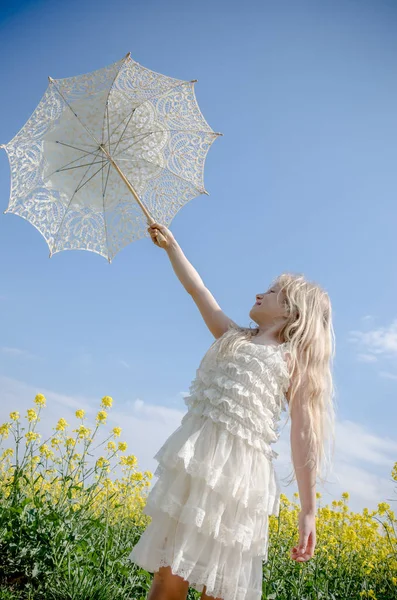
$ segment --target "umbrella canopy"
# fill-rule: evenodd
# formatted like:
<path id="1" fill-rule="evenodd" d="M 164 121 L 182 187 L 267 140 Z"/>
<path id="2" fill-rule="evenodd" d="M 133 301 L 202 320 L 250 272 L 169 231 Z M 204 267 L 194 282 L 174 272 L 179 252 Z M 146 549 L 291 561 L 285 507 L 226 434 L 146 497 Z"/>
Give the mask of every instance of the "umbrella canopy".
<path id="1" fill-rule="evenodd" d="M 49 84 L 33 115 L 10 142 L 1 146 L 7 151 L 11 172 L 11 190 L 9 204 L 4 213 L 13 213 L 27 220 L 39 230 L 50 248 L 50 256 L 63 250 L 82 249 L 98 253 L 110 262 L 121 249 L 133 241 L 148 236 L 147 225 L 155 221 L 168 227 L 176 213 L 190 200 L 201 194 L 208 194 L 204 185 L 204 166 L 207 152 L 219 133 L 213 131 L 201 113 L 194 93 L 194 80 L 188 81 L 172 78 L 147 69 L 131 59 L 130 53 L 121 60 L 99 70 L 78 76 L 62 79 L 49 79 Z"/>

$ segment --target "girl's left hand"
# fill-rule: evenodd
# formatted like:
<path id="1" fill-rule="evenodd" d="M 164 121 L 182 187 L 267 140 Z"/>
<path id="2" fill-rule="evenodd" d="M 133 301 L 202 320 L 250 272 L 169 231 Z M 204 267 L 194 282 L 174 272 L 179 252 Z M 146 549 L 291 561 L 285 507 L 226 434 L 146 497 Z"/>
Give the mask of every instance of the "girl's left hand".
<path id="1" fill-rule="evenodd" d="M 299 541 L 298 546 L 292 548 L 291 553 L 291 559 L 297 562 L 305 562 L 313 557 L 316 543 L 315 513 L 307 513 L 301 510 L 299 514 Z"/>

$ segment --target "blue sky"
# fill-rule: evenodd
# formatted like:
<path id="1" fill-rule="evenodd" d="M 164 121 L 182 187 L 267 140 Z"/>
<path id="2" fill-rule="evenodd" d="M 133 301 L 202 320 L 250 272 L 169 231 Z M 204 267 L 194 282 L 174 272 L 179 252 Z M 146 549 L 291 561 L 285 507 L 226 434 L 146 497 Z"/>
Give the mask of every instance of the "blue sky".
<path id="1" fill-rule="evenodd" d="M 326 488 L 318 487 L 327 502 L 349 490 L 351 507 L 358 510 L 395 497 L 389 473 L 397 456 L 395 425 L 397 421 L 396 211 L 397 103 L 397 6 L 383 0 L 230 2 L 175 2 L 79 1 L 66 2 L 17 2 L 0 13 L 1 78 L 2 82 L 0 144 L 10 141 L 31 115 L 48 85 L 47 75 L 57 79 L 89 72 L 118 61 L 130 50 L 132 58 L 149 69 L 183 80 L 198 79 L 195 90 L 200 109 L 213 130 L 224 133 L 213 144 L 207 157 L 204 178 L 209 195 L 196 197 L 176 215 L 169 228 L 225 312 L 236 321 L 247 326 L 255 294 L 266 290 L 271 280 L 282 271 L 299 272 L 323 286 L 331 297 L 336 338 L 335 381 L 337 390 L 336 463 Z M 10 176 L 7 154 L 1 149 L 0 162 L 1 327 L 0 350 L 1 421 L 6 419 L 11 408 L 25 412 L 38 392 L 46 394 L 48 406 L 42 418 L 42 428 L 50 428 L 61 415 L 73 422 L 74 409 L 83 407 L 94 417 L 102 395 L 111 395 L 115 401 L 108 424 L 123 426 L 123 435 L 142 469 L 154 470 L 157 463 L 152 459 L 158 447 L 178 425 L 186 409 L 183 399 L 202 356 L 214 339 L 192 300 L 176 277 L 166 254 L 146 238 L 125 247 L 111 263 L 93 252 L 65 251 L 50 257 L 44 237 L 29 223 L 14 214 L 2 214 L 9 202 Z M 288 425 L 275 448 L 280 453 L 276 467 L 281 478 L 290 471 Z M 297 484 L 282 490 L 291 498 Z"/>

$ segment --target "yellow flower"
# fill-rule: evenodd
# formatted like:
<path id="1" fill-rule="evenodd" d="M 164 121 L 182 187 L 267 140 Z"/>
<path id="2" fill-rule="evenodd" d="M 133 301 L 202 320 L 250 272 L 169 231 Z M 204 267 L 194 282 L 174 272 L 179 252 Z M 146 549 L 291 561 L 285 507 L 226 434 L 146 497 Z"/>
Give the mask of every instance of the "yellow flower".
<path id="1" fill-rule="evenodd" d="M 44 455 L 47 459 L 50 458 L 54 457 L 54 453 L 50 450 L 47 444 L 44 444 L 39 447 L 39 449 L 40 453 Z"/>
<path id="2" fill-rule="evenodd" d="M 73 430 L 73 431 L 78 433 L 78 437 L 81 439 L 87 438 L 91 432 L 91 430 L 83 425 L 79 425 L 81 426 L 77 429 Z"/>
<path id="3" fill-rule="evenodd" d="M 26 437 L 28 442 L 34 441 L 40 438 L 41 437 L 39 433 L 34 432 L 30 431 L 25 434 L 25 438 Z"/>
<path id="4" fill-rule="evenodd" d="M 14 454 L 14 450 L 11 448 L 6 449 L 3 453 L 3 455 L 4 457 L 11 456 Z"/>
<path id="5" fill-rule="evenodd" d="M 112 407 L 113 399 L 109 396 L 105 396 L 102 398 L 101 405 L 104 408 L 110 408 Z"/>
<path id="6" fill-rule="evenodd" d="M 6 438 L 8 437 L 10 428 L 10 424 L 8 423 L 4 423 L 4 424 L 0 426 L 0 435 L 4 436 Z"/>
<path id="7" fill-rule="evenodd" d="M 109 450 L 116 450 L 117 447 L 115 442 L 113 441 L 109 441 L 108 445 L 107 446 Z"/>
<path id="8" fill-rule="evenodd" d="M 46 406 L 46 399 L 44 395 L 42 394 L 37 394 L 34 400 L 34 401 L 37 406 L 44 407 Z"/>
<path id="9" fill-rule="evenodd" d="M 106 411 L 102 410 L 100 411 L 99 411 L 96 417 L 96 421 L 99 423 L 105 423 L 106 421 L 107 415 Z"/>
<path id="10" fill-rule="evenodd" d="M 101 457 L 97 460 L 96 465 L 100 468 L 105 467 L 110 463 L 104 457 Z"/>
<path id="11" fill-rule="evenodd" d="M 126 457 L 121 457 L 120 462 L 122 464 L 131 467 L 135 466 L 137 462 L 137 458 L 133 455 L 130 455 Z"/>
<path id="12" fill-rule="evenodd" d="M 390 506 L 389 504 L 385 502 L 382 502 L 378 504 L 378 511 L 379 515 L 383 515 L 389 508 L 390 510 Z"/>
<path id="13" fill-rule="evenodd" d="M 15 421 L 17 421 L 19 419 L 20 415 L 18 411 L 15 411 L 10 413 L 10 418 Z"/>
<path id="14" fill-rule="evenodd" d="M 85 411 L 82 409 L 80 409 L 76 411 L 76 414 L 75 412 L 77 418 L 82 419 L 83 419 L 85 415 Z"/>
<path id="15" fill-rule="evenodd" d="M 51 441 L 51 445 L 54 447 L 58 447 L 60 445 L 61 441 L 61 440 L 57 438 L 53 438 Z"/>
<path id="16" fill-rule="evenodd" d="M 29 422 L 36 420 L 37 420 L 37 414 L 35 410 L 33 409 L 28 409 L 27 412 L 27 417 Z"/>
<path id="17" fill-rule="evenodd" d="M 114 436 L 119 437 L 121 433 L 122 429 L 119 427 L 114 427 L 112 431 L 113 431 Z"/>
<path id="18" fill-rule="evenodd" d="M 125 442 L 119 442 L 118 447 L 119 451 L 120 451 L 124 452 L 127 448 L 127 443 Z"/>
<path id="19" fill-rule="evenodd" d="M 64 431 L 65 429 L 68 425 L 67 421 L 63 418 L 60 418 L 56 426 L 56 430 L 60 431 Z"/>
<path id="20" fill-rule="evenodd" d="M 66 446 L 68 447 L 74 445 L 75 445 L 75 441 L 74 438 L 73 438 L 69 436 L 69 437 L 66 438 Z"/>

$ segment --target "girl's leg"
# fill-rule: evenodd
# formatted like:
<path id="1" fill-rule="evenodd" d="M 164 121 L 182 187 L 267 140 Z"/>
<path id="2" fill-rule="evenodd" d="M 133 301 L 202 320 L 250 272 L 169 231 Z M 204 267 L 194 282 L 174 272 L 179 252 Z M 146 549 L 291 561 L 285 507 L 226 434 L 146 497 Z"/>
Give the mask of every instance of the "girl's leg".
<path id="1" fill-rule="evenodd" d="M 171 567 L 168 566 L 164 567 L 160 567 L 160 569 L 154 573 L 154 576 L 147 600 L 186 600 L 189 587 L 189 582 L 177 575 L 172 573 Z"/>

